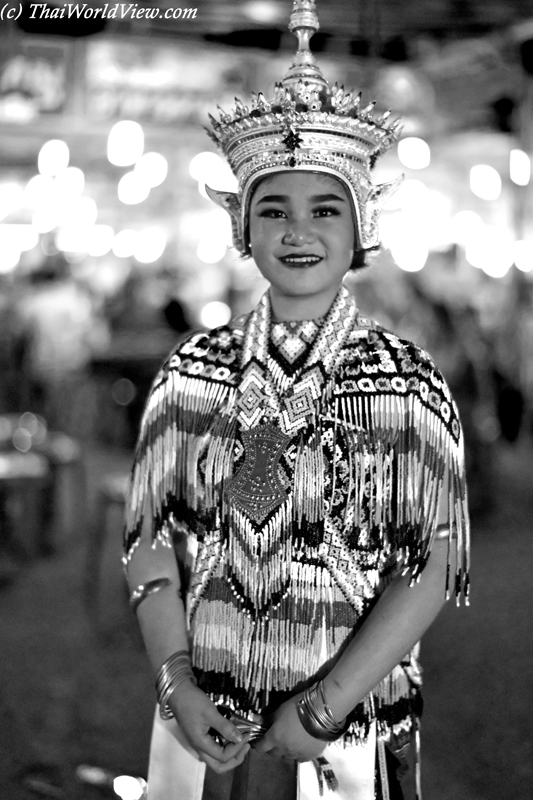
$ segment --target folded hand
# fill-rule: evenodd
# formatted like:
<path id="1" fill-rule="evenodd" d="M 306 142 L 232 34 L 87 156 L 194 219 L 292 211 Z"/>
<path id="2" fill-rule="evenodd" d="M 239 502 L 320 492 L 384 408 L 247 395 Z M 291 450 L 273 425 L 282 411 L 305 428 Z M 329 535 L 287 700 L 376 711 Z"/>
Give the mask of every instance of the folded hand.
<path id="1" fill-rule="evenodd" d="M 191 745 L 197 752 L 201 760 L 216 772 L 222 773 L 230 770 L 241 764 L 250 748 L 247 738 L 242 736 L 234 725 L 222 716 L 208 696 L 190 681 L 186 681 L 178 685 L 168 702 L 180 727 Z M 209 731 L 214 729 L 227 743 L 223 745 L 217 744 Z"/>

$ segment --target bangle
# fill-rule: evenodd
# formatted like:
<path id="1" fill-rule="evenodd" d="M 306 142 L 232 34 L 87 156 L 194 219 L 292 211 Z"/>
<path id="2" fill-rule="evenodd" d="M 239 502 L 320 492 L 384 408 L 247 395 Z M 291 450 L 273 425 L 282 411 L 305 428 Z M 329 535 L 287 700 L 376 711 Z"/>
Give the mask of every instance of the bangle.
<path id="1" fill-rule="evenodd" d="M 306 731 L 312 736 L 323 741 L 332 742 L 339 738 L 350 726 L 347 718 L 340 723 L 336 722 L 330 709 L 326 702 L 323 684 L 321 680 L 320 682 L 305 690 L 302 698 L 297 705 L 299 720 Z"/>
<path id="2" fill-rule="evenodd" d="M 247 736 L 250 743 L 258 740 L 262 738 L 268 730 L 268 726 L 264 722 L 263 718 L 258 715 L 254 715 L 256 720 L 250 720 L 234 711 L 230 707 L 222 705 L 217 705 L 217 709 L 221 715 L 230 721 L 237 729 L 242 736 Z M 226 741 L 218 734 L 214 737 L 218 744 Z"/>
<path id="3" fill-rule="evenodd" d="M 129 600 L 130 607 L 135 614 L 140 604 L 149 596 L 158 592 L 171 584 L 171 579 L 164 577 L 166 578 L 158 578 L 147 582 L 136 587 L 131 594 Z"/>
<path id="4" fill-rule="evenodd" d="M 163 663 L 158 672 L 156 679 L 156 691 L 161 717 L 166 720 L 171 719 L 174 715 L 168 704 L 168 699 L 177 687 L 183 682 L 191 679 L 196 686 L 196 679 L 192 670 L 189 652 L 184 649 L 173 654 Z"/>

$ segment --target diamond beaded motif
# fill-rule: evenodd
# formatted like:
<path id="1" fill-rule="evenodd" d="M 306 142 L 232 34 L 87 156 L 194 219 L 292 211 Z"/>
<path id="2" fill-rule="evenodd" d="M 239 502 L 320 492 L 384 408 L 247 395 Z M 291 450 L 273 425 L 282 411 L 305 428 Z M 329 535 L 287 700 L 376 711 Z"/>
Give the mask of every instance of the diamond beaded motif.
<path id="1" fill-rule="evenodd" d="M 271 337 L 272 343 L 284 359 L 291 365 L 305 354 L 318 333 L 320 320 L 307 320 L 295 322 L 281 322 L 272 324 Z"/>
<path id="2" fill-rule="evenodd" d="M 263 414 L 265 399 L 264 382 L 262 378 L 262 372 L 258 365 L 252 363 L 249 367 L 242 383 L 240 396 L 238 405 L 243 419 L 248 427 L 256 424 Z"/>
<path id="3" fill-rule="evenodd" d="M 316 404 L 321 394 L 324 378 L 318 365 L 307 373 L 304 379 L 298 382 L 288 397 L 284 400 L 283 419 L 287 428 L 304 423 L 309 415 L 315 410 Z"/>

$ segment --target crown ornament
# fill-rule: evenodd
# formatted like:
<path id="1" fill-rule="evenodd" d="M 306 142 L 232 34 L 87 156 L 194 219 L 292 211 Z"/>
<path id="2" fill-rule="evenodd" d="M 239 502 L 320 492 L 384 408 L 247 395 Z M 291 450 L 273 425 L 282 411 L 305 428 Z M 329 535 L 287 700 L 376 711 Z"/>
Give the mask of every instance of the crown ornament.
<path id="1" fill-rule="evenodd" d="M 231 215 L 234 247 L 242 254 L 250 255 L 247 227 L 249 204 L 253 188 L 263 177 L 280 172 L 298 170 L 325 173 L 338 178 L 347 188 L 353 206 L 358 248 L 371 251 L 379 247 L 379 216 L 383 205 L 401 183 L 403 175 L 388 183 L 375 186 L 372 181 L 371 170 L 378 157 L 394 145 L 401 133 L 401 120 L 392 120 L 390 111 L 376 117 L 374 113 L 375 102 L 363 106 L 361 95 L 334 84 L 331 88 L 325 79 L 310 48 L 310 40 L 319 27 L 315 0 L 294 0 L 288 28 L 298 39 L 297 53 L 285 77 L 275 86 L 272 98 L 267 100 L 263 93 L 253 94 L 249 106 L 237 98 L 235 107 L 230 114 L 219 108 L 219 121 L 209 114 L 211 128 L 206 128 L 209 136 L 223 152 L 238 180 L 238 193 L 223 192 L 206 187 L 208 195 Z"/>

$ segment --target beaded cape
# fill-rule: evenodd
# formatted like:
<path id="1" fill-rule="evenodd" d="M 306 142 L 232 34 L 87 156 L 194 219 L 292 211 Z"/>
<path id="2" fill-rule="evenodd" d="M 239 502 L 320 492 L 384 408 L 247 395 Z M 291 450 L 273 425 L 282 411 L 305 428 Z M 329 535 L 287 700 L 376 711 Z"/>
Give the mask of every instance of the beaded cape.
<path id="1" fill-rule="evenodd" d="M 212 331 L 194 333 L 178 345 L 156 376 L 145 410 L 133 468 L 124 541 L 126 566 L 138 545 L 148 500 L 153 512 L 153 541 L 188 549 L 181 561 L 193 667 L 200 687 L 213 698 L 252 718 L 270 711 L 327 672 L 355 634 L 387 583 L 400 572 L 408 572 L 414 582 L 421 576 L 436 534 L 439 503 L 447 510 L 449 560 L 456 549 L 456 574 L 448 574 L 444 591 L 468 598 L 469 536 L 462 435 L 456 408 L 446 383 L 429 356 L 413 343 L 403 340 L 358 313 L 350 293 L 343 286 L 324 320 L 304 326 L 310 343 L 301 352 L 271 322 L 268 292 L 253 312 Z M 378 735 L 397 749 L 407 742 L 420 707 L 420 675 L 414 650 L 353 710 L 344 744 L 365 739 L 372 721 L 377 720 Z M 271 442 L 261 445 L 274 465 L 273 492 L 258 508 L 238 486 L 253 459 L 250 442 L 266 421 Z"/>

